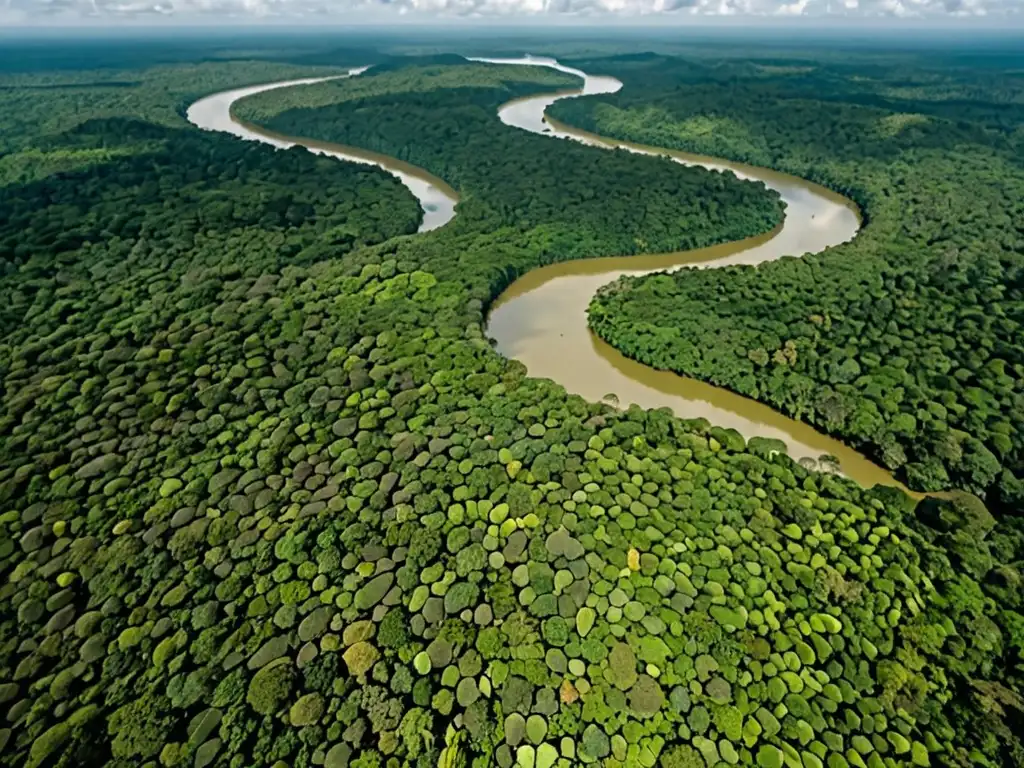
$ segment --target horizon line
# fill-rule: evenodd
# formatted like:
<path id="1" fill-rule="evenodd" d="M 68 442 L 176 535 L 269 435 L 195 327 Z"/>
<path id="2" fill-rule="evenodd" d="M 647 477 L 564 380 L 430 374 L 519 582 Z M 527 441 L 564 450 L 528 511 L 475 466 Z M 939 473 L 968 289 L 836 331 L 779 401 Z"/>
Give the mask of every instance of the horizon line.
<path id="1" fill-rule="evenodd" d="M 0 26 L 0 37 L 14 30 L 32 30 L 36 32 L 101 31 L 109 33 L 179 30 L 209 31 L 248 30 L 328 33 L 373 28 L 381 30 L 445 29 L 454 30 L 460 27 L 489 27 L 499 31 L 556 32 L 550 27 L 600 32 L 622 31 L 624 25 L 631 31 L 665 32 L 667 27 L 676 32 L 687 29 L 750 30 L 811 30 L 846 31 L 869 30 L 873 32 L 938 31 L 954 32 L 969 24 L 973 29 L 1012 34 L 1024 33 L 1024 12 L 964 17 L 905 17 L 822 14 L 787 17 L 749 14 L 732 16 L 667 14 L 608 15 L 604 17 L 563 15 L 481 16 L 449 16 L 434 14 L 405 14 L 396 17 L 330 22 L 313 17 L 285 16 L 255 18 L 251 16 L 212 16 L 121 18 L 113 26 L 111 16 L 98 16 L 26 19 Z"/>

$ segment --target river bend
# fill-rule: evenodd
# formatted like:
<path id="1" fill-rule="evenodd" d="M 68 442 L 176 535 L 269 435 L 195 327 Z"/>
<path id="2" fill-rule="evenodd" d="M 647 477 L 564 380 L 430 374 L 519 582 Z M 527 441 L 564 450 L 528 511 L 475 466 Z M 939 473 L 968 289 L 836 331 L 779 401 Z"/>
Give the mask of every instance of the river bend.
<path id="1" fill-rule="evenodd" d="M 546 119 L 544 110 L 558 99 L 612 93 L 623 87 L 617 78 L 590 75 L 546 58 L 528 57 L 513 59 L 472 59 L 484 63 L 546 66 L 581 77 L 583 88 L 516 100 L 501 106 L 498 117 L 506 124 L 532 132 L 607 148 L 620 148 L 639 153 L 665 155 L 682 164 L 735 173 L 740 178 L 759 181 L 779 193 L 786 207 L 784 223 L 772 233 L 702 249 L 663 254 L 569 261 L 532 270 L 508 287 L 491 308 L 487 331 L 501 353 L 524 363 L 532 376 L 552 379 L 570 391 L 593 401 L 602 400 L 651 408 L 668 407 L 680 418 L 706 418 L 713 425 L 734 428 L 743 435 L 776 438 L 785 442 L 793 459 L 815 459 L 827 454 L 837 458 L 841 472 L 866 487 L 878 484 L 899 485 L 889 473 L 849 447 L 758 402 L 714 386 L 632 361 L 589 332 L 585 311 L 598 288 L 622 276 L 694 267 L 758 264 L 788 255 L 795 256 L 818 252 L 852 239 L 861 227 L 858 211 L 852 202 L 818 184 L 767 169 L 601 137 Z M 233 118 L 230 105 L 243 97 L 268 90 L 319 82 L 330 78 L 310 78 L 230 90 L 199 100 L 188 109 L 188 119 L 202 129 L 225 131 L 245 139 L 262 141 L 281 147 L 297 145 L 344 160 L 374 164 L 396 175 L 419 200 L 425 215 L 420 231 L 435 229 L 453 219 L 458 196 L 444 181 L 396 159 L 356 148 L 276 134 Z M 352 69 L 347 76 L 356 76 L 367 68 Z"/>
<path id="2" fill-rule="evenodd" d="M 444 225 L 454 217 L 459 195 L 443 181 L 421 169 L 394 158 L 358 148 L 309 139 L 283 136 L 237 119 L 232 115 L 231 106 L 242 98 L 271 90 L 314 84 L 359 75 L 369 68 L 361 66 L 341 75 L 282 81 L 234 89 L 213 94 L 195 102 L 187 109 L 187 119 L 198 127 L 207 130 L 225 132 L 246 140 L 259 141 L 280 148 L 287 148 L 298 145 L 315 153 L 353 162 L 377 166 L 397 177 L 412 193 L 419 202 L 424 213 L 419 232 L 429 231 Z"/>

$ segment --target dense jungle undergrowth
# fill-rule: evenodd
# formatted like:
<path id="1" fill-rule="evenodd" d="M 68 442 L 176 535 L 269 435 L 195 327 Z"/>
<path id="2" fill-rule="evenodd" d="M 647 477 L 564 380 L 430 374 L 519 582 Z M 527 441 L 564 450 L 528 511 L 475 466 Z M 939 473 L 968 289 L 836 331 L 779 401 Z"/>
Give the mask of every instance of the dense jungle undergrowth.
<path id="1" fill-rule="evenodd" d="M 447 179 L 462 195 L 457 218 L 443 230 L 413 236 L 421 215 L 409 193 L 384 172 L 192 131 L 180 117 L 180 95 L 295 75 L 296 67 L 267 60 L 125 68 L 111 87 L 109 70 L 2 75 L 4 177 L 0 193 L 0 527 L 0 763 L 15 766 L 267 766 L 285 767 L 522 766 L 877 768 L 881 766 L 1014 766 L 1024 761 L 1021 679 L 1024 636 L 1016 530 L 970 495 L 915 504 L 901 493 L 806 470 L 761 440 L 667 414 L 588 403 L 495 354 L 482 333 L 483 309 L 515 275 L 551 260 L 688 247 L 767 231 L 780 220 L 779 200 L 761 187 L 659 160 L 597 150 L 505 129 L 494 111 L 506 99 L 569 84 L 551 71 L 465 65 L 444 58 L 387 65 L 364 79 L 254 98 L 239 109 L 278 130 L 395 153 Z M 39 136 L 21 119 L 32 110 L 54 113 Z"/>

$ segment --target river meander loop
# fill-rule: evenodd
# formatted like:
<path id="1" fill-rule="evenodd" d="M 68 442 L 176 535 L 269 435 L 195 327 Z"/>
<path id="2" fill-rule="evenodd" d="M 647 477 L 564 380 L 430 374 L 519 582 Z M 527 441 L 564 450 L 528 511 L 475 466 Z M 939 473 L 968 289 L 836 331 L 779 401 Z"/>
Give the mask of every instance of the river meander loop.
<path id="1" fill-rule="evenodd" d="M 866 488 L 879 483 L 900 486 L 891 474 L 851 448 L 801 422 L 786 417 L 768 406 L 724 389 L 631 361 L 592 334 L 587 326 L 586 309 L 598 288 L 619 277 L 689 267 L 713 267 L 742 264 L 752 265 L 780 258 L 819 252 L 853 239 L 862 221 L 853 202 L 821 186 L 793 176 L 743 164 L 609 139 L 564 125 L 544 117 L 548 106 L 561 99 L 616 92 L 623 84 L 613 77 L 590 75 L 547 58 L 525 57 L 513 59 L 472 59 L 483 63 L 546 66 L 581 77 L 584 86 L 578 89 L 518 99 L 501 106 L 498 116 L 505 124 L 552 137 L 580 141 L 592 146 L 668 156 L 682 164 L 735 173 L 740 178 L 761 182 L 779 193 L 785 205 L 785 222 L 772 233 L 702 249 L 655 255 L 586 259 L 555 264 L 530 271 L 508 287 L 492 306 L 487 331 L 501 353 L 524 363 L 532 376 L 549 378 L 591 401 L 606 400 L 612 394 L 620 405 L 635 403 L 645 408 L 669 407 L 679 418 L 705 418 L 713 425 L 734 428 L 746 437 L 760 436 L 784 440 L 792 458 L 818 460 L 823 454 L 837 457 L 840 471 Z M 233 118 L 230 106 L 239 99 L 262 91 L 317 82 L 332 78 L 309 78 L 230 90 L 204 98 L 188 108 L 188 119 L 199 127 L 283 147 L 297 145 L 344 160 L 374 164 L 398 176 L 420 202 L 425 214 L 420 231 L 435 229 L 453 219 L 458 195 L 440 179 L 396 159 L 355 148 L 277 134 Z M 348 76 L 361 74 L 363 68 L 351 70 Z"/>

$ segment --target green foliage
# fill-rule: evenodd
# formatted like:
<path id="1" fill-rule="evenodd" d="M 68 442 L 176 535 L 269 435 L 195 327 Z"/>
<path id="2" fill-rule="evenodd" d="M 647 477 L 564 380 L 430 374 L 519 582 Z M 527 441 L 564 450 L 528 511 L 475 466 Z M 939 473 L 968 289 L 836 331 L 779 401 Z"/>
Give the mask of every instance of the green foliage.
<path id="1" fill-rule="evenodd" d="M 542 634 L 545 642 L 553 646 L 560 647 L 565 645 L 569 638 L 569 626 L 562 617 L 555 616 L 544 621 L 542 625 Z"/>
<path id="2" fill-rule="evenodd" d="M 81 66 L 95 66 L 96 57 L 80 58 L 74 66 L 61 71 L 26 71 L 3 74 L 4 89 L 0 93 L 0 153 L 0 183 L 22 183 L 50 173 L 95 165 L 121 153 L 98 149 L 92 152 L 69 152 L 57 149 L 39 152 L 39 143 L 49 150 L 48 141 L 89 120 L 129 115 L 157 124 L 175 128 L 185 128 L 184 107 L 203 96 L 230 88 L 300 77 L 337 74 L 337 67 L 314 67 L 269 61 L 256 61 L 251 50 L 250 55 L 234 61 L 208 61 L 167 65 L 152 58 L 145 67 L 133 70 L 111 68 L 92 70 Z M 69 46 L 69 54 L 80 54 L 80 46 Z M 42 164 L 46 170 L 42 173 L 36 164 Z M 43 65 L 52 66 L 52 58 Z"/>
<path id="3" fill-rule="evenodd" d="M 390 573 L 384 573 L 375 577 L 362 587 L 355 594 L 354 603 L 357 609 L 364 611 L 374 606 L 382 600 L 390 588 L 394 581 L 394 574 Z"/>
<path id="4" fill-rule="evenodd" d="M 110 746 L 114 757 L 143 759 L 157 755 L 174 726 L 174 720 L 170 712 L 170 703 L 166 697 L 158 696 L 148 696 L 136 699 L 122 706 L 112 713 L 108 721 L 108 729 L 113 738 Z"/>
<path id="5" fill-rule="evenodd" d="M 367 674 L 371 669 L 379 657 L 379 652 L 370 642 L 360 641 L 349 647 L 344 653 L 343 657 L 350 675 L 359 678 Z"/>
<path id="6" fill-rule="evenodd" d="M 660 755 L 658 765 L 662 768 L 704 768 L 705 764 L 703 759 L 697 750 L 687 745 L 677 745 L 665 749 Z"/>
<path id="7" fill-rule="evenodd" d="M 253 676 L 249 684 L 246 699 L 250 706 L 258 713 L 264 715 L 272 715 L 277 711 L 290 693 L 294 677 L 293 669 L 288 659 L 278 659 L 259 669 Z"/>
<path id="8" fill-rule="evenodd" d="M 479 594 L 479 588 L 474 584 L 467 582 L 458 582 L 452 586 L 446 594 L 444 602 L 446 612 L 449 614 L 456 614 L 474 605 Z"/>
<path id="9" fill-rule="evenodd" d="M 1 240 L 5 260 L 0 440 L 1 700 L 13 729 L 3 757 L 13 764 L 215 764 L 384 768 L 593 762 L 683 768 L 719 764 L 844 764 L 892 759 L 935 764 L 1019 764 L 1020 599 L 1013 534 L 970 499 L 911 512 L 905 497 L 811 472 L 760 443 L 665 415 L 587 403 L 494 353 L 483 337 L 483 310 L 516 274 L 552 260 L 714 242 L 760 231 L 777 221 L 777 200 L 733 179 L 500 129 L 492 110 L 500 100 L 567 81 L 549 73 L 439 63 L 389 67 L 353 90 L 343 84 L 288 95 L 288 99 L 327 98 L 323 109 L 296 109 L 278 116 L 327 139 L 362 140 L 432 165 L 464 193 L 458 218 L 440 232 L 408 238 L 418 219 L 411 198 L 380 172 L 120 118 L 87 125 L 61 138 L 71 148 L 130 147 L 87 169 L 5 188 Z"/>
<path id="10" fill-rule="evenodd" d="M 595 762 L 604 758 L 610 753 L 610 741 L 606 733 L 596 725 L 590 724 L 583 732 L 579 750 L 579 757 L 585 762 Z"/>
<path id="11" fill-rule="evenodd" d="M 569 85 L 573 79 L 540 67 L 502 67 L 454 62 L 449 67 L 422 66 L 368 73 L 358 78 L 325 83 L 280 94 L 270 92 L 245 99 L 234 107 L 238 115 L 284 134 L 307 136 L 371 149 L 409 161 L 448 182 L 463 198 L 451 228 L 465 254 L 499 246 L 516 274 L 539 263 L 585 257 L 666 251 L 706 245 L 768 231 L 782 218 L 777 196 L 759 185 L 739 183 L 733 176 L 695 171 L 663 159 L 631 157 L 625 153 L 601 153 L 567 142 L 552 153 L 550 139 L 496 123 L 493 113 L 501 103 L 544 87 Z M 494 281 L 502 278 L 482 259 L 450 258 L 447 252 L 432 257 L 428 269 L 438 280 Z M 530 501 L 514 483 L 509 498 L 519 515 Z M 636 217 L 637 194 L 641 194 L 644 216 Z M 501 239 L 491 242 L 495 230 L 502 230 Z M 717 202 L 713 207 L 703 203 L 711 197 Z"/>
<path id="12" fill-rule="evenodd" d="M 647 675 L 641 675 L 631 688 L 628 697 L 630 709 L 640 718 L 652 717 L 660 712 L 665 702 L 665 698 L 660 686 L 656 680 Z M 723 730 L 730 738 L 739 739 L 738 735 L 734 737 L 729 730 Z"/>
<path id="13" fill-rule="evenodd" d="M 399 650 L 406 646 L 409 636 L 408 631 L 407 618 L 401 610 L 390 610 L 380 622 L 377 633 L 377 641 L 383 647 L 395 650 Z"/>
<path id="14" fill-rule="evenodd" d="M 71 727 L 66 722 L 60 722 L 51 727 L 36 738 L 29 751 L 29 766 L 37 766 L 43 764 L 48 757 L 59 749 L 71 736 Z"/>
<path id="15" fill-rule="evenodd" d="M 984 493 L 1011 512 L 1024 458 L 1021 387 L 1024 365 L 1019 314 L 1022 236 L 1018 223 L 1024 215 L 1024 164 L 1004 129 L 989 129 L 1014 86 L 1008 76 L 952 69 L 938 59 L 871 71 L 816 62 L 799 72 L 765 70 L 748 62 L 709 64 L 657 57 L 645 62 L 602 63 L 624 79 L 625 88 L 609 100 L 564 100 L 553 107 L 552 115 L 604 134 L 772 167 L 812 179 L 852 197 L 865 212 L 865 228 L 852 242 L 820 254 L 759 265 L 625 278 L 601 290 L 589 309 L 589 323 L 597 334 L 635 360 L 728 387 L 832 433 L 896 471 L 913 488 L 929 491 L 957 488 Z M 723 104 L 720 85 L 727 81 L 731 97 Z M 970 102 L 955 99 L 969 90 Z"/>
<path id="16" fill-rule="evenodd" d="M 608 669 L 607 676 L 610 682 L 621 690 L 626 690 L 632 687 L 637 680 L 637 661 L 633 651 L 626 643 L 619 642 L 613 646 L 608 657 Z"/>
<path id="17" fill-rule="evenodd" d="M 321 695 L 317 693 L 310 693 L 299 698 L 292 706 L 289 713 L 289 722 L 294 726 L 298 727 L 312 725 L 319 721 L 324 712 L 324 701 Z"/>
<path id="18" fill-rule="evenodd" d="M 101 272 L 90 290 L 111 291 L 111 296 L 124 296 L 124 305 L 106 316 L 110 322 L 138 314 L 139 332 L 156 333 L 178 302 L 204 303 L 201 276 L 219 274 L 223 260 L 253 276 L 304 260 L 300 254 L 334 226 L 350 218 L 360 199 L 372 194 L 382 204 L 370 218 L 348 228 L 352 236 L 331 246 L 342 251 L 414 230 L 417 213 L 398 183 L 373 169 L 350 174 L 336 163 L 300 151 L 271 154 L 272 150 L 222 137 L 177 132 L 121 119 L 85 123 L 67 140 L 77 143 L 128 143 L 159 136 L 155 149 L 132 155 L 116 164 L 116 174 L 102 167 L 19 186 L 0 188 L 0 272 L 19 274 L 0 283 L 5 308 L 0 312 L 0 326 L 13 344 L 30 344 L 30 328 L 17 328 L 19 318 L 38 312 L 43 323 L 47 305 L 53 308 L 59 273 L 79 288 L 61 291 L 61 305 L 74 329 L 95 320 L 83 282 L 93 269 Z M 164 399 L 149 405 L 153 417 L 181 407 L 164 389 Z M 193 351 L 182 350 L 181 364 L 190 364 Z M 331 197 L 322 197 L 323 183 L 331 183 Z M 161 178 L 160 186 L 147 178 Z"/>
<path id="19" fill-rule="evenodd" d="M 399 734 L 409 759 L 415 759 L 433 746 L 434 738 L 432 726 L 433 720 L 430 711 L 421 708 L 415 707 L 408 710 L 403 717 L 399 729 Z"/>

